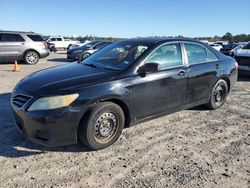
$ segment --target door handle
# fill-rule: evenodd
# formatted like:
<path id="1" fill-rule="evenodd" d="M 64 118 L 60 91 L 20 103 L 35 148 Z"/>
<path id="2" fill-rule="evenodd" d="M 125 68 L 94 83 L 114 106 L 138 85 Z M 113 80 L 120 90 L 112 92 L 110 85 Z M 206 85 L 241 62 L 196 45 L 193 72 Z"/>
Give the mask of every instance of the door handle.
<path id="1" fill-rule="evenodd" d="M 215 65 L 216 69 L 219 69 L 220 65 L 219 67 L 219 64 L 217 64 Z"/>
<path id="2" fill-rule="evenodd" d="M 180 71 L 178 74 L 178 76 L 183 77 L 185 76 L 185 71 Z"/>

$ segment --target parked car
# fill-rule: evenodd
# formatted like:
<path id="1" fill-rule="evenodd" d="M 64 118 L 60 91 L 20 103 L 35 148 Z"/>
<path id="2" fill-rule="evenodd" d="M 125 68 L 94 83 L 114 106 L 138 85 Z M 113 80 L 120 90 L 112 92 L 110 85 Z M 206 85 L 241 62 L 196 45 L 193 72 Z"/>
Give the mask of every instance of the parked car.
<path id="1" fill-rule="evenodd" d="M 48 38 L 47 42 L 52 43 L 54 44 L 56 48 L 61 48 L 68 49 L 71 45 L 80 43 L 79 41 L 75 41 L 68 39 L 63 38 L 65 37 L 51 37 L 49 38 Z"/>
<path id="2" fill-rule="evenodd" d="M 113 42 L 107 41 L 102 41 L 98 43 L 92 47 L 89 48 L 80 53 L 79 54 L 77 59 L 80 61 L 88 57 L 92 54 L 105 47 L 111 44 Z M 88 47 L 88 44 L 87 45 Z"/>
<path id="3" fill-rule="evenodd" d="M 220 51 L 222 47 L 220 44 L 211 44 L 209 45 L 218 51 Z"/>
<path id="4" fill-rule="evenodd" d="M 237 62 L 238 62 L 239 66 L 239 71 L 244 74 L 249 74 L 250 72 L 250 42 L 248 43 L 240 49 L 237 49 L 235 52 L 234 57 Z"/>
<path id="5" fill-rule="evenodd" d="M 0 61 L 25 60 L 23 61 L 28 64 L 33 64 L 31 65 L 37 64 L 40 58 L 44 58 L 48 56 L 49 52 L 47 48 L 47 44 L 39 34 L 31 32 L 27 32 L 5 31 L 0 31 Z"/>
<path id="6" fill-rule="evenodd" d="M 236 43 L 230 43 L 232 44 L 228 44 L 224 46 L 220 49 L 220 53 L 221 52 L 225 55 L 232 56 L 234 52 L 232 51 L 239 45 Z"/>
<path id="7" fill-rule="evenodd" d="M 57 52 L 57 49 L 55 48 L 55 44 L 47 42 L 46 41 L 49 51 L 51 52 L 55 52 L 53 53 Z"/>
<path id="8" fill-rule="evenodd" d="M 67 52 L 67 59 L 72 60 L 81 60 L 88 57 L 89 56 L 95 52 L 108 45 L 112 43 L 108 41 L 92 41 L 83 46 L 82 47 L 69 49 Z"/>
<path id="9" fill-rule="evenodd" d="M 92 41 L 87 40 L 85 41 L 80 41 L 80 43 L 76 44 L 72 44 L 67 50 L 74 48 L 82 47 L 83 46 Z"/>
<path id="10" fill-rule="evenodd" d="M 56 67 L 33 73 L 20 81 L 12 92 L 11 99 L 14 121 L 20 131 L 33 142 L 48 146 L 66 145 L 76 143 L 78 140 L 91 149 L 98 150 L 109 146 L 117 140 L 124 128 L 157 117 L 204 104 L 210 109 L 220 108 L 225 102 L 228 94 L 235 85 L 237 77 L 237 62 L 232 58 L 224 55 L 206 44 L 193 40 L 183 39 L 140 38 L 116 42 L 98 51 L 82 61 Z"/>

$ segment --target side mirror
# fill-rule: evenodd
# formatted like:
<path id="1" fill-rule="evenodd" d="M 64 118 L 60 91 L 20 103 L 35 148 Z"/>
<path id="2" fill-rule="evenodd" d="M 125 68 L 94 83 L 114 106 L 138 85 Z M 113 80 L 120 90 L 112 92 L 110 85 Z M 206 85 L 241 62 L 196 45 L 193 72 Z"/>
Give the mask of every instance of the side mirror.
<path id="1" fill-rule="evenodd" d="M 147 63 L 142 66 L 138 69 L 138 73 L 140 74 L 153 73 L 158 72 L 160 67 L 161 66 L 157 63 L 153 63 L 154 62 L 150 63 Z"/>

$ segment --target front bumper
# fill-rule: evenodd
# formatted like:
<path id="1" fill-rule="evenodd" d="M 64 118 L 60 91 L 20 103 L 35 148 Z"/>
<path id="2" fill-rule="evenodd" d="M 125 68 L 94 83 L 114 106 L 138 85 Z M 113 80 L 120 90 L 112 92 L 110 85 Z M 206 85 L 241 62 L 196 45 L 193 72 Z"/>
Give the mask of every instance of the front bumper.
<path id="1" fill-rule="evenodd" d="M 48 110 L 32 111 L 30 112 L 22 108 L 18 109 L 13 103 L 11 103 L 13 118 L 15 124 L 18 129 L 26 138 L 35 143 L 46 146 L 61 146 L 66 145 L 73 144 L 77 143 L 77 132 L 78 126 L 83 115 L 86 111 L 88 107 L 73 107 L 71 106 L 58 109 Z"/>
<path id="2" fill-rule="evenodd" d="M 69 54 L 67 54 L 67 59 L 72 60 L 78 60 L 78 55 L 73 53 Z"/>

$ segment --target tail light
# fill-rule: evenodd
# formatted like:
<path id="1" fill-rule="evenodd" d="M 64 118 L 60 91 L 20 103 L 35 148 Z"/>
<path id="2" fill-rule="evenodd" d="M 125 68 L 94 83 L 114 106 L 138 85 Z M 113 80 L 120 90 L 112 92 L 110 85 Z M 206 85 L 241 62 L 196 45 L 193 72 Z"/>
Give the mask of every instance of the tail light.
<path id="1" fill-rule="evenodd" d="M 39 46 L 43 48 L 47 49 L 48 47 L 47 43 L 40 43 Z"/>

